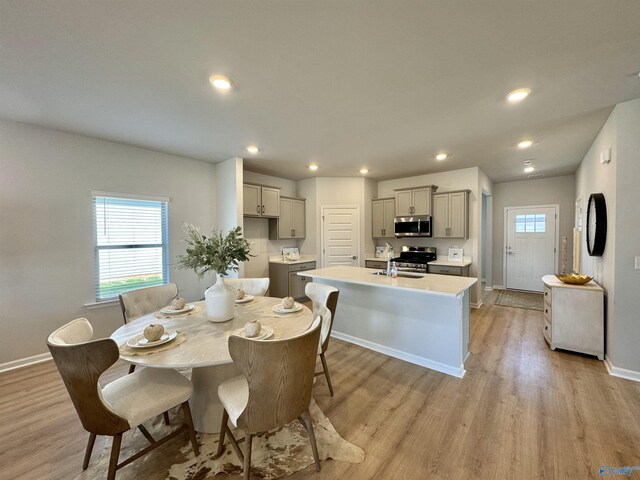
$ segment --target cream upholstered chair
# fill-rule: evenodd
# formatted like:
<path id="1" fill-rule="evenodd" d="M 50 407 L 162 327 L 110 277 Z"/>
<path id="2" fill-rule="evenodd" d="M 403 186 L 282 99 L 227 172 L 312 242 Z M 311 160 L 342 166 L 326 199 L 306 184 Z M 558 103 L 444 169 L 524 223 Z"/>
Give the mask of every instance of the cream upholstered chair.
<path id="1" fill-rule="evenodd" d="M 270 278 L 243 278 L 239 279 L 233 278 L 225 278 L 225 283 L 236 289 L 242 288 L 247 295 L 261 296 L 265 296 L 269 288 L 270 282 Z"/>
<path id="2" fill-rule="evenodd" d="M 331 330 L 335 315 L 339 293 L 337 288 L 314 282 L 306 283 L 305 289 L 305 293 L 308 298 L 312 300 L 313 317 L 322 316 L 322 321 L 321 336 L 318 351 L 323 368 L 323 372 L 317 372 L 316 376 L 325 374 L 331 397 L 334 395 L 332 384 L 325 356 L 325 353 L 328 348 Z"/>
<path id="3" fill-rule="evenodd" d="M 177 297 L 178 292 L 177 285 L 173 283 L 168 284 L 139 289 L 124 293 L 119 296 L 120 304 L 124 320 L 124 324 L 144 315 L 151 313 L 171 304 L 172 300 Z"/>
<path id="4" fill-rule="evenodd" d="M 177 285 L 173 283 L 139 289 L 127 292 L 119 295 L 119 300 L 125 324 L 142 316 L 156 311 L 170 304 L 175 297 L 176 299 L 178 291 Z M 135 365 L 131 365 L 129 371 L 131 374 L 135 369 Z M 165 414 L 165 421 L 169 425 L 169 419 L 167 414 Z"/>
<path id="5" fill-rule="evenodd" d="M 293 338 L 274 341 L 258 341 L 231 335 L 229 339 L 229 352 L 235 364 L 244 375 L 224 381 L 219 387 L 218 395 L 224 408 L 220 432 L 218 451 L 215 458 L 223 454 L 225 434 L 228 434 L 232 446 L 244 466 L 244 480 L 249 479 L 250 475 L 252 438 L 258 433 L 269 431 L 287 424 L 297 418 L 307 430 L 317 470 L 321 470 L 312 422 L 309 410 L 311 398 L 321 319 L 317 318 L 309 329 L 301 335 Z M 229 419 L 234 426 L 245 429 L 245 451 L 243 455 L 228 425 Z"/>
<path id="6" fill-rule="evenodd" d="M 96 435 L 114 436 L 107 479 L 114 479 L 116 470 L 132 462 L 180 433 L 188 431 L 195 454 L 200 455 L 193 425 L 188 401 L 192 393 L 191 381 L 174 370 L 146 368 L 118 379 L 101 388 L 98 382 L 100 375 L 119 359 L 119 349 L 115 341 L 109 338 L 91 340 L 94 331 L 89 321 L 81 317 L 61 327 L 48 336 L 47 344 L 84 428 L 90 433 L 83 464 L 83 470 L 88 467 Z M 177 405 L 182 405 L 186 423 L 158 441 L 151 436 L 142 423 Z M 118 464 L 123 432 L 138 427 L 151 445 Z"/>

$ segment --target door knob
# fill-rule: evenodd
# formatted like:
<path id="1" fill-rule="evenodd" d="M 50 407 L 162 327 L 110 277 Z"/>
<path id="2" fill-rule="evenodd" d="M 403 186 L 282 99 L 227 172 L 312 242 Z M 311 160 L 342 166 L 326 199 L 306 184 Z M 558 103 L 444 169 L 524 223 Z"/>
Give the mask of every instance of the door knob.
<path id="1" fill-rule="evenodd" d="M 357 256 L 354 255 L 353 257 L 352 255 L 352 259 L 355 260 L 357 259 Z"/>

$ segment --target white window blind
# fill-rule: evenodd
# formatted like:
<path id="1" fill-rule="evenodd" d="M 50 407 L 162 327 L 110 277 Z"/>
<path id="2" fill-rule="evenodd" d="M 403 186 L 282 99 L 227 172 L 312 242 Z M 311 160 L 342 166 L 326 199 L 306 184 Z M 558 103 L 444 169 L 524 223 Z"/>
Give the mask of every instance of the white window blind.
<path id="1" fill-rule="evenodd" d="M 168 283 L 168 230 L 167 201 L 161 201 L 93 195 L 95 282 L 96 301 L 111 300 L 124 292 Z"/>

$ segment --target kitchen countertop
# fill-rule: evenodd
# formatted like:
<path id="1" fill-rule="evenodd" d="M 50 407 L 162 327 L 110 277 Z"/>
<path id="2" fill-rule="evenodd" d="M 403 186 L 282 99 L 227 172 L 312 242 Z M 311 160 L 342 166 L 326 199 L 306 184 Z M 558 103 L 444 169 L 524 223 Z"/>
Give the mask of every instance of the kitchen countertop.
<path id="1" fill-rule="evenodd" d="M 427 274 L 414 274 L 415 278 L 400 277 L 396 278 L 373 274 L 372 269 L 348 266 L 334 266 L 327 268 L 323 268 L 299 272 L 298 275 L 357 284 L 410 291 L 418 293 L 451 296 L 459 296 L 477 282 L 476 278 Z"/>
<path id="2" fill-rule="evenodd" d="M 297 260 L 283 260 L 283 257 L 280 255 L 276 256 L 269 256 L 269 263 L 286 264 L 297 264 L 317 261 L 317 257 L 314 255 L 300 255 L 300 258 Z"/>
<path id="3" fill-rule="evenodd" d="M 439 257 L 436 261 L 429 262 L 429 265 L 440 266 L 461 267 L 465 267 L 471 265 L 472 261 L 471 261 L 470 257 L 466 257 L 461 261 L 449 261 L 447 256 L 443 257 Z"/>

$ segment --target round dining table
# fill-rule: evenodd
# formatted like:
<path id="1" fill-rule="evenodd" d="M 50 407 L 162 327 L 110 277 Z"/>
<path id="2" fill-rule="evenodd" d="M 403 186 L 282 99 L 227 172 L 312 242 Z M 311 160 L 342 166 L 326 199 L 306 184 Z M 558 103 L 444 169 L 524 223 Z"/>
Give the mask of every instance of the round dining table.
<path id="1" fill-rule="evenodd" d="M 190 402 L 195 429 L 204 433 L 215 433 L 219 431 L 222 414 L 222 407 L 217 394 L 219 384 L 225 380 L 241 374 L 233 363 L 228 350 L 228 337 L 244 327 L 245 323 L 251 320 L 257 320 L 264 326 L 273 329 L 273 335 L 264 341 L 285 339 L 300 335 L 310 327 L 313 319 L 311 310 L 302 304 L 298 312 L 279 314 L 273 312 L 272 308 L 281 302 L 281 298 L 263 297 L 256 297 L 249 302 L 236 304 L 233 318 L 227 322 L 215 323 L 208 320 L 205 302 L 194 302 L 194 309 L 185 314 L 173 316 L 156 312 L 142 316 L 118 328 L 111 336 L 120 346 L 120 358 L 127 362 L 138 366 L 152 368 L 192 369 L 191 379 L 193 384 L 193 392 Z M 167 344 L 147 349 L 133 349 L 125 346 L 128 340 L 143 333 L 148 324 L 163 324 L 165 332 L 177 331 L 178 336 L 173 347 Z"/>

